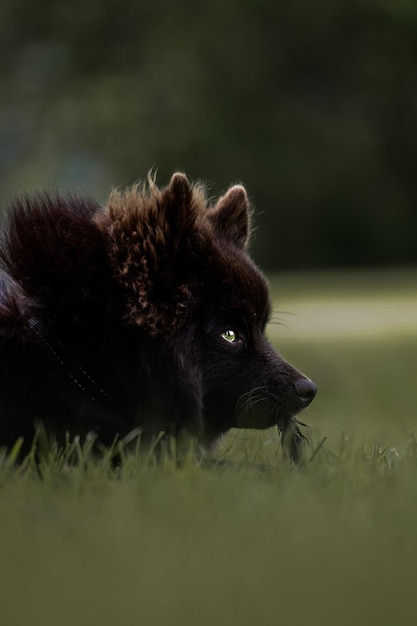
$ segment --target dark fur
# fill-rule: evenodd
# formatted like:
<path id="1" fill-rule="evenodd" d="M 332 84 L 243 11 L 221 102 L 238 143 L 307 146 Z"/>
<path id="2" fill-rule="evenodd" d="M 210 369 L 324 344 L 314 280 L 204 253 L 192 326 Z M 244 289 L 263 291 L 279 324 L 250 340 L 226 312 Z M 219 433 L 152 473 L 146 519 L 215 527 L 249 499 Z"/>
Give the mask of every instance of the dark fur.
<path id="1" fill-rule="evenodd" d="M 296 459 L 302 437 L 293 416 L 308 404 L 314 395 L 314 385 L 273 351 L 263 334 L 270 312 L 267 282 L 249 257 L 246 248 L 250 230 L 248 200 L 242 186 L 234 186 L 213 206 L 208 206 L 203 190 L 189 183 L 183 174 L 175 174 L 167 187 L 160 191 L 152 181 L 121 193 L 113 191 L 105 208 L 82 196 L 41 195 L 16 201 L 10 211 L 1 247 L 0 296 L 0 445 L 11 446 L 20 435 L 29 443 L 33 438 L 35 422 L 42 421 L 46 429 L 61 439 L 65 432 L 83 435 L 92 430 L 105 445 L 138 426 L 148 440 L 162 431 L 174 434 L 191 433 L 206 447 L 232 427 L 265 428 L 276 424 L 283 432 L 292 432 L 290 454 Z M 221 334 L 230 329 L 236 333 L 236 341 L 228 342 Z"/>

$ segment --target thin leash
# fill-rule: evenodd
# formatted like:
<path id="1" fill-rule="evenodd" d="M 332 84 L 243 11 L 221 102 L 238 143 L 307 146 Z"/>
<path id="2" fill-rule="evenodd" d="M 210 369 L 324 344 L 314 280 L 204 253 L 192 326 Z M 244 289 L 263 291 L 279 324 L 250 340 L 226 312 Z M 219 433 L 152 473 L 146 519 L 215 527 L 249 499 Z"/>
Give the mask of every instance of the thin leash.
<path id="1" fill-rule="evenodd" d="M 108 399 L 109 397 L 107 393 L 81 365 L 77 363 L 74 367 L 70 367 L 64 360 L 46 337 L 39 319 L 33 316 L 27 320 L 28 327 L 39 337 L 70 380 L 76 386 L 94 402 L 98 402 L 97 397 Z M 90 386 L 90 390 L 86 389 Z"/>

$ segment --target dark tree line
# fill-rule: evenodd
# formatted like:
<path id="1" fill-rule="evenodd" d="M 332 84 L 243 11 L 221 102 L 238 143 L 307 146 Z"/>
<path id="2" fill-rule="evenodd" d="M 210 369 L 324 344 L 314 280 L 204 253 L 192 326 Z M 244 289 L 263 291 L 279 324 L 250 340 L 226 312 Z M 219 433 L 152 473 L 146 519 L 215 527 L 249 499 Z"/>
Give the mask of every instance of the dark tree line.
<path id="1" fill-rule="evenodd" d="M 145 176 L 149 168 L 158 167 L 158 181 L 165 182 L 174 169 L 184 169 L 191 177 L 209 181 L 214 196 L 232 182 L 244 182 L 256 208 L 258 229 L 253 244 L 256 257 L 266 269 L 314 266 L 344 266 L 409 263 L 417 262 L 416 157 L 417 129 L 417 4 L 409 0 L 394 3 L 387 0 L 324 0 L 315 4 L 304 0 L 237 0 L 202 2 L 155 0 L 98 0 L 63 2 L 20 0 L 6 0 L 0 4 L 0 194 L 3 202 L 17 190 L 48 186 L 79 187 L 104 198 L 112 184 L 126 184 Z"/>

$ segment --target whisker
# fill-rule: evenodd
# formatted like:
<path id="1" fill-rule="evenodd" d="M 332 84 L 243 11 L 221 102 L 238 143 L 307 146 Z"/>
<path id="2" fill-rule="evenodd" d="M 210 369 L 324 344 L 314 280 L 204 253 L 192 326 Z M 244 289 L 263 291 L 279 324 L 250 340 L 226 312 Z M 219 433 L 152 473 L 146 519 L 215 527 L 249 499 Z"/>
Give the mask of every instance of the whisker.
<path id="1" fill-rule="evenodd" d="M 295 317 L 296 314 L 293 313 L 288 311 L 280 311 L 276 310 L 278 311 L 273 311 L 270 317 L 268 324 L 282 326 L 286 328 L 290 328 L 289 322 L 283 320 L 281 316 L 286 316 Z"/>
<path id="2" fill-rule="evenodd" d="M 268 324 L 268 325 L 281 326 L 286 328 L 289 329 L 291 328 L 289 324 L 280 320 L 270 320 Z"/>
<path id="3" fill-rule="evenodd" d="M 250 391 L 243 394 L 239 399 L 236 405 L 237 411 L 243 414 L 247 414 L 255 406 L 269 399 L 268 398 L 266 388 L 262 387 L 256 387 Z"/>
<path id="4" fill-rule="evenodd" d="M 271 314 L 271 318 L 282 316 L 289 316 L 294 317 L 298 314 L 291 311 L 273 310 Z"/>

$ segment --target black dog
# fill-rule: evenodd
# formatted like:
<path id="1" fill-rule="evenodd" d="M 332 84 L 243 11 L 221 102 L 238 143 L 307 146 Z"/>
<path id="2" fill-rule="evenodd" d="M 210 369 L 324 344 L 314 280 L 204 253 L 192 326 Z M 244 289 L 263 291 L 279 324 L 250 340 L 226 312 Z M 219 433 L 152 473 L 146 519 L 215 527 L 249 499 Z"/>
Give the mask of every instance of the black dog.
<path id="1" fill-rule="evenodd" d="M 10 211 L 0 251 L 3 268 L 0 273 L 0 446 L 10 446 L 21 436 L 30 445 L 37 420 L 61 442 L 66 432 L 83 436 L 92 430 L 105 445 L 139 427 L 148 441 L 162 431 L 177 436 L 188 432 L 206 447 L 232 427 L 263 429 L 275 425 L 288 437 L 291 457 L 296 461 L 303 439 L 294 416 L 311 402 L 316 392 L 316 385 L 276 354 L 263 335 L 270 312 L 267 282 L 249 257 L 246 248 L 250 230 L 250 214 L 245 188 L 235 185 L 213 206 L 208 206 L 204 190 L 177 172 L 167 187 L 159 191 L 152 180 L 121 193 L 113 191 L 105 208 L 85 197 L 40 195 L 16 201 Z"/>

